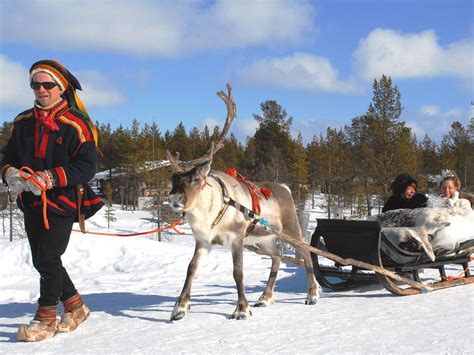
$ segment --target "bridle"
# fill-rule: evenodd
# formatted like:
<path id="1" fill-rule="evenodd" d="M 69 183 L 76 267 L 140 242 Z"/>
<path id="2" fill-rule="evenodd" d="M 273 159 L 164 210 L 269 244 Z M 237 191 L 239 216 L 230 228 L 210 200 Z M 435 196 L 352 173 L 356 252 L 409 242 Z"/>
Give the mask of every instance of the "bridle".
<path id="1" fill-rule="evenodd" d="M 257 223 L 261 220 L 261 217 L 255 212 L 242 205 L 233 199 L 228 195 L 227 189 L 222 179 L 215 175 L 209 174 L 208 176 L 214 179 L 219 185 L 221 189 L 222 205 L 220 210 L 217 216 L 211 225 L 211 229 L 215 227 L 220 221 L 224 215 L 227 210 L 228 206 L 232 206 L 244 214 L 245 217 L 252 219 L 252 221 L 248 228 L 247 227 L 246 235 L 252 231 Z"/>

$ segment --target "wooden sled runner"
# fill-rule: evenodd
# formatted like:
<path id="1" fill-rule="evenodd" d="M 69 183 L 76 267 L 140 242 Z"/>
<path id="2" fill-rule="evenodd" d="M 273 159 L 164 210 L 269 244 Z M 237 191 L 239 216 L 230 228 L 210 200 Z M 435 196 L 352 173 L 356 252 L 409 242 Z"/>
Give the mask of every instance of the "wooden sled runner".
<path id="1" fill-rule="evenodd" d="M 375 221 L 338 220 L 318 219 L 316 228 L 311 241 L 312 257 L 315 275 L 318 281 L 322 286 L 336 290 L 345 290 L 370 284 L 379 283 L 392 293 L 399 295 L 409 295 L 461 285 L 474 283 L 474 277 L 470 274 L 468 264 L 470 256 L 474 249 L 474 241 L 469 241 L 461 244 L 457 250 L 449 254 L 436 256 L 436 260 L 432 262 L 424 252 L 405 250 L 396 245 L 391 244 L 385 236 L 379 223 Z M 438 269 L 440 280 L 422 284 L 419 273 L 425 269 Z M 447 277 L 446 272 L 446 265 L 461 265 L 462 273 L 457 277 Z M 400 275 L 399 281 L 395 280 L 390 271 Z M 426 289 L 418 287 L 414 284 L 426 285 Z M 337 261 L 331 264 L 329 259 Z M 376 272 L 370 272 L 368 266 Z M 322 258 L 321 255 L 328 257 L 330 259 Z M 330 255 L 337 255 L 336 259 Z M 385 275 L 383 271 L 389 271 Z M 408 281 L 409 277 L 413 282 Z"/>

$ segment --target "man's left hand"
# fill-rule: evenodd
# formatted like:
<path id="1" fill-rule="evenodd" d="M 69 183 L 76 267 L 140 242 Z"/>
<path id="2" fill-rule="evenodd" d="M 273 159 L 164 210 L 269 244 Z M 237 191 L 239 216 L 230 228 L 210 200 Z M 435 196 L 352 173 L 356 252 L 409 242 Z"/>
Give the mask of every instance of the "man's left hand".
<path id="1" fill-rule="evenodd" d="M 42 172 L 37 172 L 32 176 L 25 182 L 28 190 L 32 192 L 34 195 L 39 196 L 41 195 L 43 190 L 47 190 L 52 188 L 54 186 L 54 182 L 50 175 L 49 171 Z"/>

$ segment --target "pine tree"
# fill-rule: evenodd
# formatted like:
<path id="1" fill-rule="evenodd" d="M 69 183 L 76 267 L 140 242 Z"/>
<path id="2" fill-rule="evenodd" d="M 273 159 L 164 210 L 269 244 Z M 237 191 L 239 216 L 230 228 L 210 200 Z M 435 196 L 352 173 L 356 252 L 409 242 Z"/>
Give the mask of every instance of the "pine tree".
<path id="1" fill-rule="evenodd" d="M 206 153 L 209 148 L 208 143 L 203 141 L 202 135 L 198 128 L 194 127 L 195 128 L 192 128 L 189 134 L 188 141 L 191 151 L 191 156 L 195 158 L 202 156 Z"/>
<path id="2" fill-rule="evenodd" d="M 165 156 L 164 151 L 163 143 L 158 125 L 154 121 L 151 126 L 147 124 L 145 124 L 138 138 L 138 143 L 141 148 L 143 159 L 145 161 L 156 161 Z"/>
<path id="3" fill-rule="evenodd" d="M 358 218 L 364 218 L 368 215 L 368 211 L 366 202 L 363 190 L 358 188 L 356 196 L 357 200 L 354 216 Z"/>
<path id="4" fill-rule="evenodd" d="M 290 187 L 294 194 L 297 206 L 300 210 L 304 209 L 304 202 L 309 190 L 309 164 L 304 146 L 303 145 L 301 132 L 300 131 L 296 140 L 291 142 L 291 157 L 289 168 L 289 179 Z"/>
<path id="5" fill-rule="evenodd" d="M 292 123 L 292 118 L 287 118 L 287 113 L 275 100 L 268 100 L 261 104 L 262 115 L 253 115 L 256 121 L 260 124 L 254 136 L 255 150 L 255 180 L 265 181 L 288 182 L 288 164 L 290 160 L 290 154 L 289 150 L 291 146 L 290 127 Z"/>
<path id="6" fill-rule="evenodd" d="M 437 174 L 441 171 L 442 167 L 439 163 L 438 148 L 437 144 L 426 134 L 423 139 L 418 146 L 419 156 L 420 154 L 419 174 L 418 176 L 423 178 L 423 180 L 427 182 L 429 181 L 429 177 Z M 430 192 L 427 188 L 425 192 Z"/>
<path id="7" fill-rule="evenodd" d="M 441 140 L 438 152 L 438 159 L 440 163 L 442 171 L 443 170 L 445 169 L 450 170 L 455 170 L 455 161 L 452 157 L 452 151 L 450 145 L 450 140 L 448 135 L 444 135 Z"/>
<path id="8" fill-rule="evenodd" d="M 470 139 L 468 130 L 464 128 L 462 124 L 456 121 L 452 123 L 449 133 L 449 148 L 452 154 L 451 158 L 454 162 L 455 171 L 456 171 L 464 187 L 469 189 L 470 181 L 471 164 L 474 156 L 474 147 L 472 139 Z"/>
<path id="9" fill-rule="evenodd" d="M 255 140 L 252 136 L 251 138 L 247 138 L 246 144 L 243 156 L 240 162 L 240 166 L 241 172 L 244 176 L 246 176 L 251 180 L 257 180 L 256 161 L 256 149 Z"/>
<path id="10" fill-rule="evenodd" d="M 107 222 L 107 228 L 110 229 L 110 226 L 111 222 L 115 222 L 116 220 L 115 214 L 115 210 L 113 207 L 113 190 L 112 185 L 109 181 L 106 186 L 105 193 L 106 200 L 105 207 L 105 213 L 104 215 Z"/>
<path id="11" fill-rule="evenodd" d="M 0 150 L 6 145 L 10 137 L 13 126 L 13 123 L 11 122 L 4 121 L 2 126 L 0 130 Z"/>
<path id="12" fill-rule="evenodd" d="M 471 117 L 470 122 L 467 128 L 467 132 L 469 143 L 469 150 L 471 153 L 468 157 L 466 169 L 466 173 L 469 178 L 465 182 L 463 188 L 466 192 L 474 193 L 474 182 L 472 177 L 474 176 L 474 121 L 474 117 Z"/>
<path id="13" fill-rule="evenodd" d="M 229 138 L 225 140 L 224 147 L 218 153 L 214 158 L 212 165 L 213 170 L 219 170 L 224 171 L 228 168 L 234 168 L 242 174 L 243 174 L 241 163 L 243 161 L 244 151 L 243 147 L 238 141 L 234 135 L 235 134 L 230 134 Z"/>
<path id="14" fill-rule="evenodd" d="M 389 195 L 389 188 L 394 176 L 398 174 L 400 168 L 397 163 L 400 163 L 402 157 L 406 157 L 406 155 L 400 154 L 400 147 L 398 144 L 403 134 L 402 125 L 398 120 L 402 112 L 401 99 L 401 95 L 397 87 L 392 85 L 392 79 L 383 75 L 379 81 L 374 80 L 373 91 L 373 98 L 365 117 L 368 121 L 368 125 L 370 132 L 368 136 L 373 159 L 369 163 L 372 176 L 377 182 L 383 186 L 383 191 L 385 195 Z"/>
<path id="15" fill-rule="evenodd" d="M 324 139 L 322 135 L 318 136 L 320 137 L 313 136 L 312 141 L 307 145 L 306 149 L 309 163 L 310 181 L 311 189 L 313 193 L 317 191 L 321 193 L 320 188 L 324 187 L 325 183 L 325 172 L 329 169 L 327 168 L 328 162 L 325 155 L 326 153 Z M 315 207 L 313 202 L 312 208 L 316 208 Z"/>
<path id="16" fill-rule="evenodd" d="M 180 153 L 180 160 L 186 161 L 197 157 L 192 157 L 192 148 L 189 143 L 188 138 L 184 124 L 180 122 L 173 132 L 173 133 L 165 136 L 165 143 L 166 147 L 169 151 L 173 153 L 178 152 Z"/>
<path id="17" fill-rule="evenodd" d="M 353 119 L 350 127 L 347 128 L 351 143 L 359 159 L 356 171 L 362 185 L 365 185 L 367 203 L 369 214 L 371 209 L 371 194 L 376 193 L 386 196 L 390 195 L 390 186 L 394 177 L 402 171 L 406 171 L 415 175 L 418 171 L 420 161 L 415 138 L 411 133 L 410 129 L 406 127 L 404 122 L 398 122 L 402 111 L 401 95 L 397 87 L 392 85 L 392 79 L 383 75 L 380 80 L 374 80 L 373 89 L 373 98 L 365 115 Z"/>

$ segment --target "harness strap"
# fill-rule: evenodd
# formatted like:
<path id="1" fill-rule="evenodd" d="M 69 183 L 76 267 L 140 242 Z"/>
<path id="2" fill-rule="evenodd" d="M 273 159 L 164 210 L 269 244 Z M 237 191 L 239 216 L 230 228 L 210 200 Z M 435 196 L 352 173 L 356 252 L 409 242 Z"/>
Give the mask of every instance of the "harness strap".
<path id="1" fill-rule="evenodd" d="M 79 226 L 82 233 L 86 233 L 85 224 L 85 217 L 84 212 L 82 207 L 83 203 L 84 188 L 82 184 L 78 184 L 76 188 L 77 198 L 77 213 Z"/>
<path id="2" fill-rule="evenodd" d="M 260 188 L 254 184 L 248 181 L 246 177 L 237 172 L 235 169 L 231 168 L 226 170 L 226 174 L 227 174 L 233 177 L 246 186 L 251 196 L 252 202 L 252 210 L 256 212 L 259 215 L 261 211 L 260 206 Z M 264 195 L 268 198 L 266 194 Z"/>
<path id="3" fill-rule="evenodd" d="M 230 197 L 228 196 L 227 189 L 223 181 L 218 177 L 214 175 L 208 175 L 213 178 L 217 181 L 221 188 L 222 194 L 222 207 L 213 223 L 212 222 L 211 228 L 215 227 L 220 221 L 227 210 L 228 206 L 232 206 L 249 218 L 253 220 L 251 224 L 247 230 L 247 235 L 251 231 L 260 220 L 260 216 L 257 213 L 242 205 Z"/>
<path id="4" fill-rule="evenodd" d="M 259 220 L 258 219 L 260 218 L 258 214 L 253 211 L 242 205 L 236 201 L 229 197 L 227 197 L 227 199 L 226 203 L 231 206 L 232 206 L 237 209 L 245 215 L 249 217 L 250 218 Z"/>
<path id="5" fill-rule="evenodd" d="M 215 227 L 220 221 L 223 217 L 228 207 L 228 205 L 226 202 L 226 198 L 228 198 L 227 190 L 225 185 L 221 179 L 216 176 L 212 175 L 208 175 L 218 182 L 219 186 L 221 187 L 222 197 L 222 206 L 217 216 L 213 222 L 211 226 L 211 229 Z"/>

